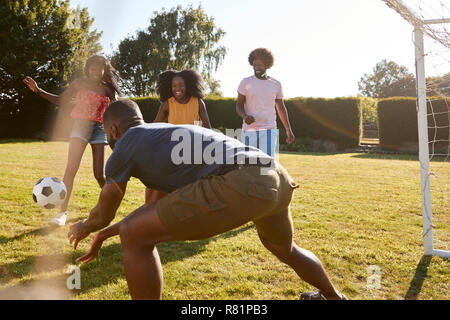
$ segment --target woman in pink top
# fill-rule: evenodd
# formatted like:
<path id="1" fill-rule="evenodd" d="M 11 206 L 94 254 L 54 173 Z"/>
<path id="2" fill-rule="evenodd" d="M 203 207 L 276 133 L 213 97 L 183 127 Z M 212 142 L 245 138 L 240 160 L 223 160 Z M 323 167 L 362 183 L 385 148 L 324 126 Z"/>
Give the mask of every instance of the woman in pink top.
<path id="1" fill-rule="evenodd" d="M 52 103 L 60 105 L 65 105 L 75 98 L 75 105 L 70 115 L 74 120 L 69 145 L 68 160 L 63 180 L 67 188 L 67 195 L 65 201 L 61 207 L 61 211 L 57 217 L 51 220 L 54 223 L 61 226 L 65 225 L 67 214 L 67 208 L 73 186 L 74 179 L 79 167 L 83 154 L 88 143 L 91 143 L 93 158 L 93 167 L 94 175 L 100 187 L 105 184 L 104 167 L 105 148 L 107 144 L 106 136 L 103 130 L 103 114 L 109 103 L 116 100 L 115 95 L 121 93 L 116 80 L 117 74 L 108 61 L 104 57 L 96 55 L 89 58 L 86 63 L 84 71 L 86 77 L 74 80 L 65 91 L 60 95 L 56 95 L 46 92 L 38 87 L 37 83 L 30 77 L 26 77 L 23 81 L 31 90 Z"/>
<path id="2" fill-rule="evenodd" d="M 276 143 L 278 138 L 278 132 L 276 120 L 276 113 L 277 111 L 281 121 L 286 130 L 287 136 L 286 142 L 289 144 L 293 142 L 295 138 L 291 128 L 287 112 L 283 100 L 283 96 L 282 87 L 280 82 L 271 77 L 267 76 L 266 71 L 273 66 L 274 60 L 273 54 L 267 49 L 263 48 L 259 48 L 252 51 L 249 56 L 248 60 L 254 71 L 254 75 L 242 80 L 238 89 L 238 98 L 236 106 L 236 110 L 239 116 L 243 119 L 242 138 L 244 143 L 260 149 L 275 158 Z"/>

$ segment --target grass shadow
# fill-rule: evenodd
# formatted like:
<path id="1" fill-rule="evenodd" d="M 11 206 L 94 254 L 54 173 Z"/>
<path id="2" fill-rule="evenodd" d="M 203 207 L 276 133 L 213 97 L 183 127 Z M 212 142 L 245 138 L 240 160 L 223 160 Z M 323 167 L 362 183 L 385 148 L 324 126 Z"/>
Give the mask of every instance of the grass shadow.
<path id="1" fill-rule="evenodd" d="M 77 295 L 108 284 L 124 277 L 123 262 L 123 255 L 120 243 L 115 243 L 103 247 L 98 258 L 91 263 L 81 266 L 81 289 L 73 293 Z M 74 251 L 70 254 L 61 254 L 34 256 L 29 256 L 19 261 L 0 265 L 0 285 L 5 284 L 14 279 L 26 277 L 32 274 L 37 275 L 62 270 L 66 265 L 75 264 L 75 260 L 84 253 Z M 181 241 L 162 243 L 157 245 L 162 265 L 164 265 L 172 261 L 180 261 L 199 254 L 204 251 L 208 243 L 222 239 L 226 239 L 255 227 L 252 223 L 239 228 L 223 234 L 203 240 L 191 241 Z M 67 276 L 63 275 L 58 275 L 43 279 L 39 279 L 27 280 L 17 285 L 4 289 L 0 289 L 0 297 L 19 299 L 30 297 L 29 291 L 38 288 L 48 290 L 48 294 L 56 295 L 53 291 L 59 288 L 59 295 L 65 296 L 68 293 L 64 291 Z M 6 241 L 23 238 L 27 235 L 36 234 L 43 236 L 48 235 L 48 226 L 28 232 L 11 239 L 6 238 Z M 36 295 L 30 299 L 39 299 L 39 295 L 37 291 Z"/>
<path id="2" fill-rule="evenodd" d="M 73 298 L 73 292 L 66 287 L 66 275 L 58 275 L 60 276 L 55 276 L 44 279 L 34 280 L 28 280 L 7 288 L 0 288 L 0 300 L 68 300 Z"/>
<path id="3" fill-rule="evenodd" d="M 373 153 L 366 153 L 362 154 L 359 154 L 351 156 L 354 158 L 368 159 L 385 160 L 394 160 L 415 161 L 419 161 L 418 155 L 416 154 L 393 154 Z M 443 162 L 448 162 L 450 159 L 450 157 L 442 156 L 435 156 L 429 161 L 439 163 Z"/>
<path id="4" fill-rule="evenodd" d="M 417 161 L 419 160 L 417 155 L 415 154 L 391 154 L 385 153 L 387 154 L 379 153 L 365 153 L 361 154 L 357 154 L 352 156 L 354 158 L 368 159 L 383 160 L 398 160 L 413 161 Z"/>
<path id="5" fill-rule="evenodd" d="M 432 257 L 433 256 L 427 256 L 423 255 L 421 259 L 417 266 L 414 277 L 413 278 L 410 284 L 408 291 L 406 292 L 405 299 L 410 300 L 416 300 L 421 291 L 424 281 L 427 276 L 428 268 L 430 264 Z"/>
<path id="6" fill-rule="evenodd" d="M 8 243 L 11 239 L 7 237 L 3 236 L 0 235 L 0 245 L 6 243 Z"/>
<path id="7" fill-rule="evenodd" d="M 283 154 L 290 155 L 288 154 L 295 155 L 314 156 L 332 156 L 341 154 L 347 152 L 310 152 L 312 151 L 306 152 L 287 151 L 280 151 L 279 154 Z"/>
<path id="8" fill-rule="evenodd" d="M 116 243 L 102 247 L 99 257 L 93 262 L 81 267 L 81 277 L 82 288 L 74 294 L 84 293 L 93 289 L 115 281 L 120 278 L 124 278 L 123 259 L 122 249 L 120 243 Z M 192 241 L 178 241 L 162 243 L 158 244 L 157 246 L 162 266 L 170 262 L 183 260 L 199 254 L 204 251 L 208 243 L 222 239 L 227 239 L 254 227 L 254 225 L 250 224 L 215 237 L 202 240 Z M 81 255 L 80 253 L 73 252 L 71 261 L 73 261 Z"/>
<path id="9" fill-rule="evenodd" d="M 202 252 L 205 248 L 208 243 L 222 239 L 226 239 L 248 230 L 255 227 L 252 223 L 241 227 L 237 229 L 224 233 L 220 235 L 202 240 L 190 241 L 178 241 L 162 243 L 157 246 L 161 261 L 163 265 L 169 262 L 174 261 L 179 261 L 184 259 L 198 254 Z"/>
<path id="10" fill-rule="evenodd" d="M 24 233 L 13 237 L 10 237 L 0 236 L 0 244 L 9 243 L 7 242 L 13 241 L 20 240 L 28 236 L 34 235 L 35 236 L 47 236 L 52 232 L 60 227 L 56 225 L 50 224 L 49 225 L 33 230 Z M 81 220 L 84 218 L 75 218 L 67 220 L 66 224 L 71 224 Z"/>
<path id="11" fill-rule="evenodd" d="M 0 144 L 8 144 L 25 143 L 30 143 L 43 142 L 42 140 L 34 139 L 16 139 L 10 138 L 12 139 L 0 139 Z"/>
<path id="12" fill-rule="evenodd" d="M 82 266 L 82 281 L 83 285 L 80 293 L 99 287 L 124 276 L 123 265 L 123 258 L 122 249 L 120 243 L 115 243 L 102 248 L 100 256 L 92 263 Z M 0 265 L 0 284 L 4 284 L 14 279 L 26 277 L 31 274 L 36 275 L 60 270 L 68 264 L 75 264 L 75 259 L 82 255 L 80 252 L 73 251 L 71 255 L 62 254 L 35 256 L 29 256 L 19 261 Z M 158 250 L 160 255 L 162 266 L 172 261 L 181 261 L 185 259 L 196 255 L 204 251 L 209 242 L 232 237 L 255 226 L 249 224 L 218 236 L 202 240 L 194 241 L 181 241 L 164 243 L 158 244 Z M 54 230 L 58 228 L 57 226 L 47 226 L 42 228 L 36 229 L 19 235 L 12 238 L 0 237 L 0 243 L 6 243 L 10 241 L 19 240 L 30 235 L 47 236 Z M 21 290 L 32 285 L 39 284 L 41 280 L 28 280 L 15 287 L 11 288 L 10 294 L 4 294 L 14 296 L 22 291 Z M 73 219 L 69 222 L 74 222 L 80 219 Z"/>
<path id="13" fill-rule="evenodd" d="M 64 267 L 67 263 L 68 259 L 67 255 L 63 254 L 47 254 L 49 255 L 33 256 L 29 256 L 19 261 L 0 265 L 0 284 L 6 283 L 13 279 L 25 277 L 31 274 L 38 275 L 42 273 L 46 273 L 55 271 L 59 270 Z"/>
<path id="14" fill-rule="evenodd" d="M 54 272 L 65 272 L 64 268 L 68 265 L 76 265 L 75 259 L 82 255 L 78 252 L 72 251 L 72 254 L 59 254 L 53 255 L 31 256 L 16 262 L 0 265 L 0 295 L 0 299 L 4 298 L 11 299 L 40 299 L 39 295 L 48 296 L 56 287 L 64 297 L 69 292 L 66 288 L 66 281 L 69 276 L 64 274 L 53 275 L 49 277 L 43 276 L 39 277 L 39 274 Z M 122 252 L 121 245 L 116 243 L 102 248 L 100 255 L 94 262 L 81 266 L 81 289 L 71 292 L 76 295 L 107 284 L 119 278 L 124 277 Z M 7 288 L 1 288 L 2 286 L 15 279 L 20 279 L 32 275 L 35 279 L 22 281 L 18 284 Z M 26 292 L 38 288 L 41 292 L 32 293 L 33 297 L 29 298 L 30 294 Z"/>

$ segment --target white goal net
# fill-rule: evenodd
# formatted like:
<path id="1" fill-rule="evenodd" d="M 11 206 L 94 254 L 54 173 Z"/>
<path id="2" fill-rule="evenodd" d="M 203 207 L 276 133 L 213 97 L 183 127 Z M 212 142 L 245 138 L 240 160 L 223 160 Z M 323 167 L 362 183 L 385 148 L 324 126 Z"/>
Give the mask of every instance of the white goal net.
<path id="1" fill-rule="evenodd" d="M 450 258 L 450 113 L 450 1 L 446 0 L 383 0 L 386 4 L 412 25 L 413 34 L 411 50 L 415 50 L 416 64 L 416 85 L 417 99 L 419 150 L 422 200 L 423 228 L 424 247 L 425 255 L 434 255 Z"/>

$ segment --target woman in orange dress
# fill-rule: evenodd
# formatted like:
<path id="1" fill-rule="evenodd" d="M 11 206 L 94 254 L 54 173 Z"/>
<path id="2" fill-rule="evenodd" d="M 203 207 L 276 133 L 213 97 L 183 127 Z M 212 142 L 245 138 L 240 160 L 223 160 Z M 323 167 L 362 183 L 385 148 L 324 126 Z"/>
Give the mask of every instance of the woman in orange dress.
<path id="1" fill-rule="evenodd" d="M 211 126 L 205 104 L 203 100 L 204 96 L 204 89 L 203 80 L 200 74 L 193 70 L 184 70 L 179 72 L 174 70 L 170 70 L 164 72 L 159 75 L 157 90 L 161 103 L 159 110 L 154 122 L 167 122 L 173 124 L 182 124 L 201 125 L 206 128 L 211 128 Z M 147 189 L 145 194 L 146 204 L 153 203 L 167 194 L 156 190 Z"/>

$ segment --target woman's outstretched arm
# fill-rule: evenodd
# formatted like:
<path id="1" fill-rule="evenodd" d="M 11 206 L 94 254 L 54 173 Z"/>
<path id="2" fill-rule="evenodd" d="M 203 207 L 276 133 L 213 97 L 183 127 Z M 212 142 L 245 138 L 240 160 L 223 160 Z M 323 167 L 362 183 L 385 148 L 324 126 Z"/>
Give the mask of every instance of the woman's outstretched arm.
<path id="1" fill-rule="evenodd" d="M 60 95 L 56 95 L 45 91 L 39 87 L 34 79 L 28 76 L 23 79 L 24 83 L 28 86 L 30 90 L 34 92 L 50 102 L 57 105 L 61 105 L 71 99 L 74 94 L 76 93 L 79 82 L 77 80 L 71 83 L 67 89 Z"/>

